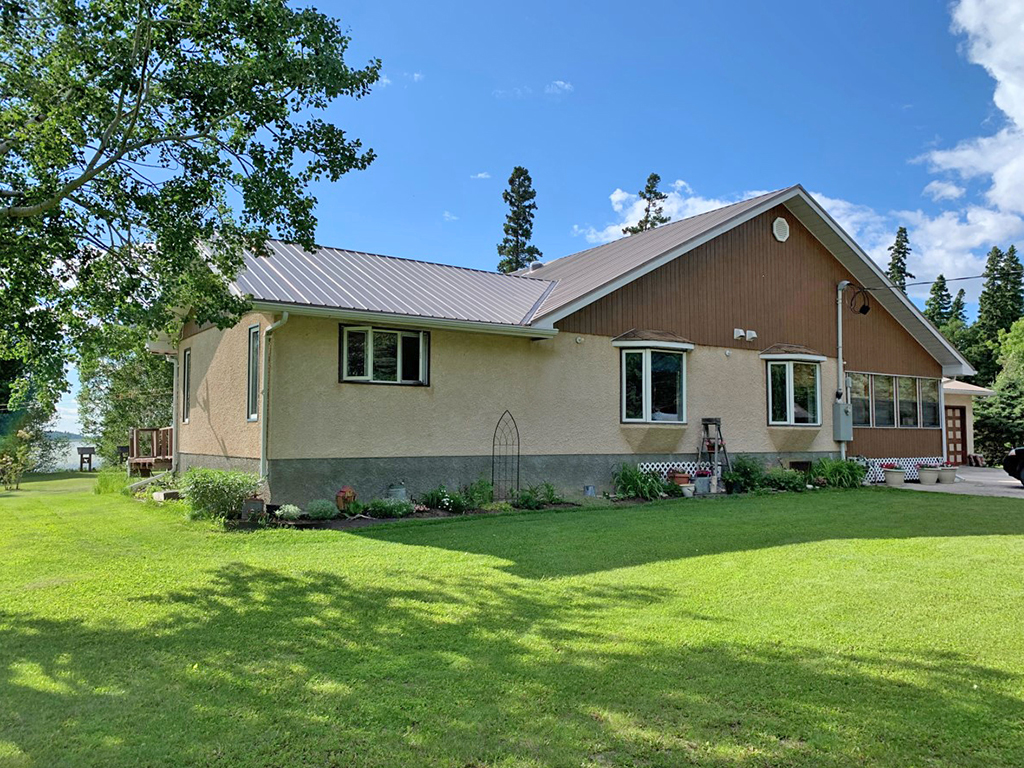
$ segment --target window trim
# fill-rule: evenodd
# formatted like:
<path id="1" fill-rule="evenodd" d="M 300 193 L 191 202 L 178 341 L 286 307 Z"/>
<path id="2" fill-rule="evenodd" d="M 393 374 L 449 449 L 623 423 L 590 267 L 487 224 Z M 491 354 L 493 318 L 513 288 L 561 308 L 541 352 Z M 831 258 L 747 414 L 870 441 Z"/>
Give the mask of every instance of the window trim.
<path id="1" fill-rule="evenodd" d="M 393 386 L 429 386 L 429 375 L 430 331 L 372 326 L 352 326 L 339 324 L 339 355 L 338 378 L 339 383 L 386 385 Z M 375 332 L 392 334 L 396 334 L 396 380 L 392 381 L 373 379 L 373 338 Z M 366 333 L 365 358 L 365 376 L 349 376 L 347 369 L 349 334 L 353 332 L 362 332 Z M 402 339 L 408 337 L 419 337 L 420 371 L 420 380 L 402 379 Z"/>
<path id="2" fill-rule="evenodd" d="M 191 399 L 190 395 L 191 385 L 191 347 L 187 347 L 183 350 L 182 357 L 182 372 L 181 376 L 182 396 L 182 405 L 181 420 L 182 424 L 188 424 L 190 419 L 190 413 Z"/>
<path id="3" fill-rule="evenodd" d="M 765 361 L 766 387 L 767 423 L 769 427 L 821 428 L 823 424 L 823 418 L 821 398 L 821 360 L 816 359 L 820 356 L 804 355 L 761 355 Z M 796 423 L 794 419 L 795 405 L 795 394 L 793 384 L 794 380 L 793 369 L 794 364 L 814 365 L 815 370 L 816 422 Z M 780 365 L 785 366 L 786 374 L 786 421 L 773 421 L 772 416 L 773 397 L 771 389 L 771 367 Z"/>
<path id="4" fill-rule="evenodd" d="M 847 371 L 848 375 L 858 374 L 868 376 L 870 381 L 870 407 L 871 425 L 855 425 L 855 429 L 892 429 L 915 430 L 943 430 L 942 395 L 942 379 L 934 376 L 907 375 L 883 373 L 875 373 L 864 371 Z M 893 383 L 893 395 L 894 423 L 890 425 L 877 425 L 875 403 L 876 391 L 875 378 L 889 378 Z M 912 379 L 916 381 L 917 399 L 917 426 L 904 426 L 900 424 L 899 397 L 899 379 Z M 923 381 L 932 381 L 936 382 L 938 397 L 937 406 L 939 410 L 938 424 L 934 426 L 924 426 Z M 849 401 L 849 389 L 847 389 L 847 398 Z"/>
<path id="5" fill-rule="evenodd" d="M 247 344 L 248 353 L 247 368 L 246 407 L 247 405 L 246 421 L 251 423 L 259 421 L 259 410 L 260 388 L 259 384 L 260 374 L 260 351 L 261 343 L 260 336 L 261 328 L 259 324 L 255 324 L 248 327 Z M 256 347 L 255 356 L 253 352 L 253 339 L 255 335 Z"/>
<path id="6" fill-rule="evenodd" d="M 688 387 L 687 382 L 687 352 L 693 349 L 693 345 L 674 342 L 653 344 L 641 340 L 639 344 L 635 341 L 613 343 L 613 346 L 620 348 L 620 424 L 639 424 L 665 426 L 684 426 L 688 423 L 687 406 Z M 668 420 L 653 420 L 652 415 L 652 394 L 653 382 L 651 376 L 651 352 L 678 355 L 681 359 L 681 419 L 672 421 Z M 640 354 L 642 358 L 641 374 L 642 384 L 642 410 L 643 414 L 641 418 L 627 418 L 626 413 L 626 358 L 627 354 Z"/>

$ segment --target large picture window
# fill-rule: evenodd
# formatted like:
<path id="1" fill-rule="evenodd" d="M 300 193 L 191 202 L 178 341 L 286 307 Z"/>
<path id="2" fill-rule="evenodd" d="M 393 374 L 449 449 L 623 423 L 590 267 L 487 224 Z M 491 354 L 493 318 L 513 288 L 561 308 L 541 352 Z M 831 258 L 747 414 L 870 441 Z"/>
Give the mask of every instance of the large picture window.
<path id="1" fill-rule="evenodd" d="M 249 327 L 248 346 L 247 391 L 247 421 L 254 421 L 258 419 L 259 385 L 259 363 L 260 341 L 260 329 L 259 325 Z"/>
<path id="2" fill-rule="evenodd" d="M 849 373 L 850 401 L 853 408 L 854 427 L 898 428 L 940 428 L 940 380 L 933 378 L 860 373 Z"/>
<path id="3" fill-rule="evenodd" d="M 816 362 L 786 361 L 773 361 L 768 363 L 768 398 L 769 424 L 774 425 L 821 426 L 820 394 L 820 364 Z"/>
<path id="4" fill-rule="evenodd" d="M 940 416 L 939 383 L 938 379 L 920 379 L 921 426 L 925 428 L 937 428 L 941 426 Z"/>
<path id="5" fill-rule="evenodd" d="M 686 365 L 685 352 L 669 350 L 628 348 L 622 350 L 622 420 L 626 422 L 685 422 L 685 377 Z"/>
<path id="6" fill-rule="evenodd" d="M 342 326 L 340 336 L 339 367 L 339 381 L 387 384 L 424 385 L 428 384 L 429 366 L 429 333 L 421 331 L 410 331 L 364 327 L 352 327 Z"/>

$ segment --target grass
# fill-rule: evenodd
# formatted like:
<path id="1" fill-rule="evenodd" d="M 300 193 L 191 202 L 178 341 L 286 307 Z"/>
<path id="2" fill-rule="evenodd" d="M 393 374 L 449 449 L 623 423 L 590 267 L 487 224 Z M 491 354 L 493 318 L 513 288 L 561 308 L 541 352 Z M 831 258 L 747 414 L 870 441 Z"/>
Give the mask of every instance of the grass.
<path id="1" fill-rule="evenodd" d="M 0 766 L 680 766 L 1018 766 L 1024 764 L 1024 509 L 1020 501 L 876 489 L 712 501 L 680 501 L 633 508 L 540 513 L 387 525 L 354 532 L 271 530 L 235 534 L 183 519 L 180 511 L 92 493 L 93 479 L 71 475 L 55 480 L 28 479 L 21 491 L 0 496 Z"/>

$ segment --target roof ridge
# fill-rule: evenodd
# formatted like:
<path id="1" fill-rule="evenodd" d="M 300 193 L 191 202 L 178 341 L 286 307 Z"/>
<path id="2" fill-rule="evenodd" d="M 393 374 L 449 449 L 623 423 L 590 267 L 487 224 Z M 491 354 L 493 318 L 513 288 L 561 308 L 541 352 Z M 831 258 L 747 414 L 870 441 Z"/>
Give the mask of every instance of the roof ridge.
<path id="1" fill-rule="evenodd" d="M 740 200 L 690 216 L 672 221 L 666 224 L 628 237 L 642 237 L 652 232 L 665 230 L 703 216 L 723 211 L 731 207 L 749 203 L 762 198 L 766 198 L 795 188 L 800 185 L 796 184 Z M 552 260 L 544 263 L 544 266 L 552 265 L 560 261 L 600 249 L 624 238 L 620 237 L 606 243 L 602 243 Z"/>
<path id="2" fill-rule="evenodd" d="M 336 251 L 385 259 L 416 263 L 467 271 L 501 277 L 509 277 L 549 283 L 553 281 L 538 277 L 531 277 L 452 264 L 421 259 L 417 259 L 343 248 L 333 246 L 317 245 L 317 250 L 325 250 Z M 301 248 L 300 244 L 278 238 L 267 238 L 267 240 Z M 303 253 L 310 255 L 316 255 L 311 253 L 302 249 Z"/>

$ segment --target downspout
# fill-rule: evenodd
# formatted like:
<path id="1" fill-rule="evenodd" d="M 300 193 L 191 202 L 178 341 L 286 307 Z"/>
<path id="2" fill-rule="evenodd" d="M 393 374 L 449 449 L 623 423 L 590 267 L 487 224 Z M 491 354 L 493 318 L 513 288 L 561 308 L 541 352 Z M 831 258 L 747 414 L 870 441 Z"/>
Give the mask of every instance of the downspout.
<path id="1" fill-rule="evenodd" d="M 179 379 L 178 375 L 179 371 L 178 354 L 176 353 L 171 360 L 173 369 L 172 402 L 172 416 L 171 420 L 172 434 L 172 459 L 171 472 L 175 474 L 179 465 L 179 453 L 178 449 L 179 441 L 178 415 L 179 397 Z"/>
<path id="2" fill-rule="evenodd" d="M 945 409 L 944 390 L 942 378 L 940 378 L 938 387 L 939 391 L 939 417 L 941 426 L 942 446 L 942 458 L 944 463 L 949 462 L 948 449 L 947 424 Z M 967 427 L 966 423 L 961 425 L 963 431 L 962 435 L 964 439 L 964 448 L 967 448 L 966 442 L 967 435 L 966 431 Z"/>
<path id="3" fill-rule="evenodd" d="M 837 310 L 837 385 L 836 390 L 838 402 L 845 402 L 846 396 L 845 375 L 843 349 L 843 315 L 844 303 L 843 298 L 845 289 L 851 284 L 847 279 L 838 283 L 836 300 Z M 847 445 L 845 441 L 840 441 L 840 449 L 841 459 L 846 460 Z"/>
<path id="4" fill-rule="evenodd" d="M 260 449 L 260 477 L 266 479 L 268 475 L 268 456 L 267 452 L 268 440 L 269 383 L 270 340 L 273 332 L 288 322 L 289 316 L 288 310 L 282 313 L 281 319 L 269 326 L 264 333 L 262 371 L 261 411 L 260 418 L 261 426 Z"/>

